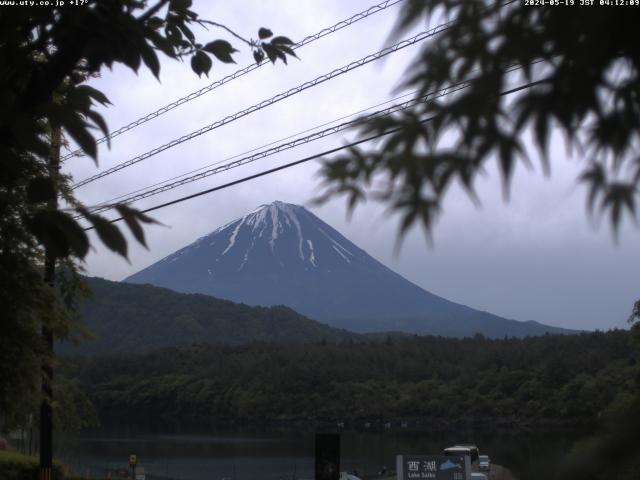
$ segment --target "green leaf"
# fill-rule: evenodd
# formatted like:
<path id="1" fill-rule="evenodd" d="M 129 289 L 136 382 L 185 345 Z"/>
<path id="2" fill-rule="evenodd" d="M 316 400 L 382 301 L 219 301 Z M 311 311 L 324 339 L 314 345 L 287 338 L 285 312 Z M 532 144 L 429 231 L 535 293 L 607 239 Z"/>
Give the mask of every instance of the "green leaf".
<path id="1" fill-rule="evenodd" d="M 75 91 L 83 92 L 85 93 L 98 102 L 105 106 L 112 104 L 105 95 L 100 91 L 94 88 L 87 85 L 81 85 L 75 87 Z"/>
<path id="2" fill-rule="evenodd" d="M 617 234 L 620 226 L 622 215 L 625 209 L 626 209 L 632 217 L 635 213 L 634 189 L 632 185 L 616 182 L 608 185 L 606 193 L 602 201 L 602 209 L 609 208 L 610 210 L 610 220 L 615 234 Z"/>
<path id="3" fill-rule="evenodd" d="M 606 181 L 606 173 L 600 164 L 594 163 L 581 175 L 579 179 L 580 181 L 588 184 L 589 188 L 589 192 L 587 198 L 587 208 L 590 213 L 593 213 L 597 197 L 604 189 Z"/>
<path id="4" fill-rule="evenodd" d="M 260 40 L 265 39 L 270 37 L 274 35 L 273 34 L 272 31 L 266 28 L 263 27 L 259 29 L 258 34 Z"/>
<path id="5" fill-rule="evenodd" d="M 71 253 L 80 258 L 84 258 L 88 252 L 89 246 L 88 237 L 80 225 L 72 218 L 68 215 L 58 210 L 40 210 L 33 216 L 26 220 L 26 225 L 39 242 L 56 258 L 65 258 Z"/>
<path id="6" fill-rule="evenodd" d="M 77 111 L 84 113 L 89 110 L 92 104 L 92 99 L 90 95 L 84 90 L 79 88 L 75 88 L 71 87 L 65 92 L 64 96 L 67 103 L 71 106 Z"/>
<path id="7" fill-rule="evenodd" d="M 130 209 L 135 215 L 137 219 L 144 223 L 153 224 L 163 225 L 163 224 L 152 218 L 142 212 L 135 209 Z"/>
<path id="8" fill-rule="evenodd" d="M 203 50 L 213 54 L 218 60 L 224 63 L 236 63 L 231 56 L 232 53 L 237 52 L 230 43 L 224 40 L 216 40 L 209 43 L 204 46 Z"/>
<path id="9" fill-rule="evenodd" d="M 127 258 L 127 242 L 120 230 L 113 224 L 103 217 L 93 214 L 87 214 L 86 217 L 93 225 L 102 242 L 111 250 L 126 258 Z"/>
<path id="10" fill-rule="evenodd" d="M 275 39 L 268 43 L 262 42 L 261 46 L 265 52 L 272 63 L 274 63 L 278 58 L 282 60 L 286 65 L 287 63 L 286 53 L 297 58 L 293 50 L 287 46 L 283 44 L 275 42 Z M 280 38 L 285 38 L 283 37 L 277 37 Z"/>
<path id="11" fill-rule="evenodd" d="M 97 147 L 95 139 L 89 132 L 87 123 L 82 120 L 76 113 L 70 110 L 61 118 L 62 126 L 72 138 L 81 148 L 85 153 L 95 160 L 97 159 Z"/>
<path id="12" fill-rule="evenodd" d="M 141 63 L 141 57 L 137 49 L 131 48 L 126 48 L 122 53 L 119 58 L 120 62 L 121 61 L 135 72 L 137 73 Z"/>
<path id="13" fill-rule="evenodd" d="M 283 36 L 274 37 L 271 41 L 272 44 L 277 45 L 277 44 L 284 45 L 292 45 L 295 43 L 287 37 Z"/>
<path id="14" fill-rule="evenodd" d="M 114 206 L 127 225 L 138 242 L 148 249 L 145 238 L 144 232 L 139 222 L 150 223 L 158 223 L 153 219 L 136 210 L 129 207 L 124 204 L 119 204 Z"/>
<path id="15" fill-rule="evenodd" d="M 276 53 L 279 59 L 280 58 L 286 65 L 287 63 L 287 59 L 285 54 L 281 49 L 276 46 Z"/>
<path id="16" fill-rule="evenodd" d="M 74 255 L 81 259 L 82 259 L 87 255 L 90 246 L 87 234 L 77 221 L 68 215 L 60 211 L 56 211 L 57 218 L 60 228 L 64 234 L 70 248 Z"/>
<path id="17" fill-rule="evenodd" d="M 142 245 L 148 250 L 148 248 L 143 230 L 136 218 L 132 215 L 127 213 L 121 206 L 116 206 L 117 211 L 119 212 L 122 217 L 132 233 L 138 242 Z"/>
<path id="18" fill-rule="evenodd" d="M 165 27 L 166 40 L 171 43 L 174 47 L 178 45 L 182 39 L 182 34 L 178 28 L 173 24 L 168 24 L 166 28 Z"/>
<path id="19" fill-rule="evenodd" d="M 140 50 L 140 52 L 142 59 L 145 64 L 154 75 L 159 80 L 160 64 L 158 58 L 156 54 L 153 49 L 149 47 L 145 44 L 145 47 Z"/>
<path id="20" fill-rule="evenodd" d="M 550 167 L 548 155 L 549 145 L 549 120 L 542 115 L 538 115 L 535 120 L 534 126 L 535 138 L 542 155 L 541 155 L 543 170 L 546 176 L 550 174 Z"/>
<path id="21" fill-rule="evenodd" d="M 258 49 L 253 51 L 253 57 L 257 64 L 260 64 L 264 59 L 265 54 L 264 53 L 262 50 Z"/>
<path id="22" fill-rule="evenodd" d="M 278 57 L 278 53 L 277 49 L 273 46 L 267 43 L 262 42 L 262 47 L 267 56 L 272 63 L 276 63 L 275 62 Z"/>
<path id="23" fill-rule="evenodd" d="M 171 41 L 164 37 L 156 31 L 151 31 L 149 37 L 153 43 L 154 46 L 161 51 L 166 55 L 171 58 L 175 58 L 175 53 L 173 45 Z"/>
<path id="24" fill-rule="evenodd" d="M 60 230 L 56 226 L 51 215 L 52 212 L 47 210 L 40 210 L 24 221 L 29 231 L 36 237 L 37 241 L 47 249 L 54 256 L 60 258 L 68 255 L 69 248 Z"/>
<path id="25" fill-rule="evenodd" d="M 208 55 L 202 51 L 197 51 L 195 55 L 191 59 L 191 66 L 193 71 L 199 76 L 203 73 L 208 76 L 208 73 L 212 65 L 212 62 Z"/>
<path id="26" fill-rule="evenodd" d="M 103 117 L 96 111 L 91 110 L 86 112 L 86 116 L 92 120 L 94 124 L 98 126 L 103 134 L 107 139 L 107 144 L 110 148 L 110 140 L 108 127 Z"/>
<path id="27" fill-rule="evenodd" d="M 294 51 L 294 50 L 289 47 L 284 45 L 276 44 L 276 48 L 281 51 L 287 54 L 296 58 L 298 58 Z"/>
<path id="28" fill-rule="evenodd" d="M 180 22 L 182 23 L 177 23 L 177 26 L 191 42 L 195 42 L 195 36 L 193 33 L 184 22 Z"/>

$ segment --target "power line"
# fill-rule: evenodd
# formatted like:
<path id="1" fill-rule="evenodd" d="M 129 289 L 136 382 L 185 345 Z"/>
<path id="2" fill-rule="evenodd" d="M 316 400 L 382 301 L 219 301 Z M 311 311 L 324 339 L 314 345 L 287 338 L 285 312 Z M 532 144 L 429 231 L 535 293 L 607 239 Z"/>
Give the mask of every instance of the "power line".
<path id="1" fill-rule="evenodd" d="M 422 32 L 413 37 L 401 41 L 376 53 L 369 55 L 295 87 L 226 117 L 200 129 L 166 143 L 147 152 L 74 184 L 72 188 L 76 189 L 111 174 L 140 162 L 182 143 L 227 124 L 308 89 L 390 54 L 417 43 L 438 34 L 447 29 L 453 24 L 452 20 Z"/>
<path id="2" fill-rule="evenodd" d="M 140 213 L 146 213 L 163 208 L 210 193 L 242 183 L 288 168 L 352 147 L 373 140 L 400 130 L 400 128 L 389 131 L 362 139 L 345 145 L 321 152 L 287 164 L 264 171 L 218 186 L 183 197 L 140 211 Z M 123 219 L 122 216 L 108 221 L 114 223 Z M 94 227 L 88 227 L 84 229 L 86 231 L 94 229 Z"/>
<path id="3" fill-rule="evenodd" d="M 124 198 L 118 202 L 127 204 L 165 192 L 189 183 L 245 165 L 270 156 L 317 140 L 340 132 L 353 127 L 360 123 L 406 110 L 420 103 L 447 95 L 468 87 L 471 81 L 466 81 L 455 85 L 446 87 L 418 98 L 415 98 L 400 104 L 393 105 L 385 109 L 379 110 L 361 118 L 357 118 L 305 136 L 299 137 L 287 143 L 283 143 L 232 162 L 206 170 L 190 176 L 182 175 L 180 179 L 170 183 L 161 182 L 162 186 L 150 187 L 139 194 L 140 190 L 133 192 L 129 195 L 120 196 L 113 200 Z M 113 204 L 103 204 L 91 209 L 92 213 L 100 213 L 113 208 Z M 358 115 L 359 112 L 348 116 Z M 215 165 L 221 163 L 217 161 Z"/>
<path id="4" fill-rule="evenodd" d="M 249 181 L 279 171 L 344 150 L 391 134 L 400 131 L 402 127 L 393 129 L 358 140 L 342 146 L 331 149 L 270 169 L 221 185 L 214 187 L 148 208 L 140 211 L 140 213 L 147 213 L 170 206 L 217 191 Z M 527 83 L 499 93 L 498 96 L 505 96 L 549 81 L 551 78 L 545 78 L 540 80 Z M 434 119 L 435 115 L 419 121 L 425 123 Z M 124 219 L 121 217 L 109 220 L 110 223 L 114 223 Z M 94 226 L 84 228 L 85 231 L 94 229 Z"/>
<path id="5" fill-rule="evenodd" d="M 270 142 L 230 156 L 195 169 L 137 189 L 127 193 L 122 194 L 102 202 L 95 207 L 98 208 L 130 196 L 182 178 L 224 163 L 247 155 L 260 150 L 286 141 L 300 135 L 314 131 L 320 128 L 328 126 L 342 120 L 359 115 L 368 111 L 401 99 L 416 93 L 416 91 L 412 91 L 407 93 L 349 114 L 331 120 Z"/>
<path id="6" fill-rule="evenodd" d="M 101 144 L 166 113 L 207 93 L 268 63 L 269 62 L 263 62 L 259 64 L 253 63 L 202 88 L 176 100 L 175 101 L 128 124 L 115 130 L 108 135 L 96 140 L 96 144 Z M 323 37 L 340 30 L 405 0 L 388 0 L 371 7 L 331 26 L 323 29 L 316 33 L 308 36 L 291 47 L 295 50 L 298 49 Z M 82 149 L 77 149 L 61 157 L 63 161 L 78 155 L 82 154 Z"/>
<path id="7" fill-rule="evenodd" d="M 397 112 L 406 110 L 418 104 L 454 93 L 459 90 L 466 88 L 480 77 L 475 76 L 402 103 L 373 112 L 367 116 L 335 125 L 322 131 L 314 131 L 318 129 L 335 123 L 341 120 L 355 116 L 370 110 L 414 94 L 415 90 L 353 113 L 316 126 L 286 137 L 232 156 L 199 168 L 148 186 L 123 194 L 101 203 L 90 209 L 94 213 L 99 213 L 113 208 L 112 203 L 116 201 L 120 203 L 131 203 L 178 187 L 255 161 L 316 140 L 356 126 L 359 122 L 365 122 L 377 117 L 387 116 Z M 512 72 L 521 68 L 517 63 L 507 68 L 507 72 Z M 218 166 L 236 158 L 240 159 L 218 167 Z M 314 133 L 303 137 L 299 136 L 308 132 Z M 534 65 L 542 61 L 536 60 L 530 64 Z M 290 139 L 294 139 L 287 143 L 282 143 Z M 259 152 L 253 155 L 247 155 L 254 152 Z M 265 149 L 274 145 L 273 149 Z M 474 74 L 480 74 L 477 69 Z M 80 214 L 75 218 L 81 218 Z"/>

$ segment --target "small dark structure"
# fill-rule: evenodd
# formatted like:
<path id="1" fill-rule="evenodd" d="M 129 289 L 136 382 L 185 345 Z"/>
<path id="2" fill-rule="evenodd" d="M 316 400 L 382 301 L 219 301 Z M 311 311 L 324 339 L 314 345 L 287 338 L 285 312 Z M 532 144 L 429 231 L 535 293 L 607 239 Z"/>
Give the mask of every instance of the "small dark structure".
<path id="1" fill-rule="evenodd" d="M 315 480 L 339 480 L 340 472 L 340 435 L 335 433 L 317 433 L 315 437 Z"/>

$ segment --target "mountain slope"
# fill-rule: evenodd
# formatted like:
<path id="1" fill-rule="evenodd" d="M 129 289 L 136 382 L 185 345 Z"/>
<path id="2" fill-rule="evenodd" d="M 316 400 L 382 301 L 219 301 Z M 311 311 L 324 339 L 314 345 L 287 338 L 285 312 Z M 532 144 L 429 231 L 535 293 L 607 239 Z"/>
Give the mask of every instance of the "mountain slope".
<path id="1" fill-rule="evenodd" d="M 96 336 L 95 341 L 85 342 L 78 346 L 62 345 L 62 353 L 92 354 L 100 352 L 123 352 L 146 351 L 169 346 L 187 346 L 198 343 L 237 345 L 255 342 L 285 343 L 336 342 L 348 340 L 358 340 L 359 336 L 350 332 L 336 329 L 309 319 L 284 306 L 270 307 L 253 307 L 198 294 L 187 295 L 148 285 L 132 285 L 95 278 L 87 278 L 87 282 L 94 294 L 92 299 L 85 301 L 80 310 L 83 322 Z"/>
<path id="2" fill-rule="evenodd" d="M 538 335 L 547 332 L 559 333 L 563 330 L 532 322 L 516 322 L 454 303 L 420 288 L 386 267 L 303 207 L 277 202 L 263 206 L 199 239 L 195 242 L 126 279 L 129 283 L 148 283 L 187 293 L 202 293 L 254 305 L 286 305 L 307 316 L 334 326 L 360 332 L 388 331 L 455 336 L 462 336 L 480 333 L 490 337 Z"/>

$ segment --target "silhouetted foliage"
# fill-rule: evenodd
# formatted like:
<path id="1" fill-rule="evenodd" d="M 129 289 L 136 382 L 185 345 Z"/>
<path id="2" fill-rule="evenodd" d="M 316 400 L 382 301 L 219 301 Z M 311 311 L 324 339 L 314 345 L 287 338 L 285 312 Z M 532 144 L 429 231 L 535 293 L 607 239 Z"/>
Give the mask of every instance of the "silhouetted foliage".
<path id="1" fill-rule="evenodd" d="M 51 329 L 57 338 L 67 338 L 73 329 L 71 320 L 79 282 L 60 279 L 55 290 L 42 280 L 42 246 L 66 266 L 67 277 L 77 279 L 75 259 L 82 259 L 90 248 L 88 236 L 74 216 L 80 216 L 93 226 L 102 242 L 111 250 L 126 258 L 128 244 L 119 228 L 102 217 L 91 213 L 75 199 L 69 178 L 59 173 L 56 152 L 65 136 L 76 142 L 84 153 L 97 161 L 97 145 L 92 130 L 108 135 L 108 126 L 94 105 L 108 105 L 109 101 L 104 94 L 83 82 L 105 68 L 121 63 L 137 72 L 143 63 L 157 78 L 160 70 L 159 55 L 178 60 L 191 59 L 191 68 L 198 75 L 210 73 L 214 58 L 222 62 L 233 62 L 234 47 L 224 39 L 201 43 L 191 29 L 195 26 L 223 28 L 248 45 L 259 62 L 265 55 L 273 62 L 293 54 L 290 39 L 280 36 L 270 39 L 272 33 L 264 28 L 259 31 L 259 40 L 246 40 L 225 26 L 200 17 L 191 8 L 191 0 L 159 0 L 148 7 L 147 2 L 132 0 L 102 0 L 75 7 L 29 6 L 3 8 L 0 17 L 0 274 L 2 315 L 0 345 L 0 410 L 19 413 L 24 405 L 20 398 L 35 398 L 44 348 L 37 335 L 41 324 Z M 130 207 L 117 205 L 118 211 L 137 240 L 145 245 L 142 225 L 154 221 Z M 65 208 L 58 209 L 55 202 L 59 197 L 66 202 Z"/>
<path id="2" fill-rule="evenodd" d="M 233 62 L 232 54 L 237 51 L 229 42 L 222 40 L 200 43 L 190 28 L 211 25 L 224 28 L 257 52 L 264 52 L 274 62 L 293 54 L 291 40 L 281 36 L 265 41 L 273 34 L 264 28 L 259 31 L 260 41 L 246 40 L 222 25 L 199 17 L 191 8 L 191 0 L 161 0 L 149 7 L 143 2 L 123 0 L 107 0 L 100 2 L 91 2 L 81 8 L 6 8 L 0 20 L 0 63 L 3 75 L 0 85 L 2 107 L 0 144 L 1 152 L 0 175 L 2 192 L 6 194 L 24 182 L 27 194 L 24 200 L 35 205 L 34 212 L 25 212 L 25 223 L 41 244 L 53 249 L 61 257 L 72 255 L 82 258 L 88 251 L 88 238 L 68 211 L 51 211 L 41 204 L 63 193 L 70 206 L 93 225 L 102 241 L 112 250 L 126 257 L 126 243 L 118 228 L 96 215 L 91 214 L 76 202 L 65 178 L 61 178 L 49 170 L 47 164 L 50 158 L 48 129 L 60 128 L 79 145 L 85 154 L 97 160 L 97 146 L 91 130 L 96 129 L 108 136 L 108 128 L 103 118 L 94 108 L 95 104 L 108 105 L 109 101 L 103 93 L 83 83 L 88 78 L 115 63 L 122 63 L 137 72 L 143 63 L 158 78 L 160 69 L 158 53 L 173 59 L 191 58 L 191 69 L 199 75 L 208 74 L 212 66 L 212 57 L 224 63 Z M 151 220 L 132 209 L 121 206 L 119 211 L 139 241 L 144 244 L 139 224 Z"/>
<path id="3" fill-rule="evenodd" d="M 398 35 L 423 21 L 450 20 L 452 24 L 425 46 L 401 79 L 401 89 L 415 89 L 417 99 L 445 87 L 470 82 L 469 87 L 451 95 L 418 103 L 412 110 L 389 118 L 380 118 L 361 127 L 362 136 L 393 131 L 368 149 L 355 148 L 345 155 L 326 161 L 323 171 L 327 189 L 325 198 L 339 194 L 346 195 L 351 209 L 368 198 L 380 201 L 401 215 L 400 235 L 414 224 L 421 224 L 429 233 L 441 211 L 448 187 L 454 183 L 460 183 L 476 203 L 475 179 L 494 160 L 502 176 L 504 191 L 508 194 L 511 179 L 518 164 L 530 165 L 532 155 L 525 142 L 527 131 L 532 133 L 543 171 L 548 174 L 556 155 L 548 147 L 552 138 L 563 137 L 568 148 L 583 162 L 585 168 L 579 180 L 589 186 L 588 207 L 591 212 L 607 215 L 615 232 L 626 212 L 636 220 L 636 205 L 640 197 L 640 158 L 638 152 L 640 137 L 640 44 L 635 40 L 640 19 L 640 9 L 603 7 L 539 8 L 522 2 L 477 0 L 410 0 L 404 3 L 394 34 Z M 536 84 L 513 95 L 505 95 L 511 88 L 530 83 Z"/>
<path id="4" fill-rule="evenodd" d="M 513 172 L 520 164 L 531 167 L 534 154 L 527 146 L 528 137 L 533 138 L 543 172 L 549 174 L 556 155 L 550 148 L 551 141 L 563 138 L 567 149 L 580 159 L 584 168 L 578 180 L 587 187 L 587 211 L 598 218 L 607 216 L 616 235 L 625 215 L 636 222 L 640 197 L 640 43 L 634 40 L 640 19 L 640 9 L 608 5 L 558 8 L 529 5 L 525 2 L 478 0 L 407 0 L 399 17 L 394 34 L 399 34 L 423 21 L 451 20 L 449 27 L 425 46 L 401 80 L 401 89 L 416 89 L 416 98 L 423 98 L 443 88 L 468 83 L 468 87 L 450 95 L 420 102 L 410 111 L 388 118 L 379 118 L 360 127 L 361 137 L 387 133 L 370 149 L 355 148 L 344 155 L 326 161 L 322 170 L 326 190 L 320 201 L 338 195 L 346 195 L 350 210 L 367 199 L 379 201 L 400 215 L 399 239 L 414 225 L 422 225 L 429 236 L 452 184 L 462 185 L 474 203 L 479 203 L 474 181 L 494 161 L 502 178 L 503 193 L 508 197 Z M 610 423 L 611 432 L 594 442 L 600 446 L 607 443 L 626 449 L 627 458 L 638 453 L 638 410 L 630 409 L 628 426 Z M 593 455 L 591 478 L 608 478 L 606 466 L 610 463 L 603 455 Z M 573 384 L 573 391 L 589 390 L 594 399 L 602 392 L 592 384 Z M 585 403 L 570 397 L 564 407 L 568 409 L 583 410 Z M 640 317 L 640 301 L 634 307 L 631 319 Z M 553 371 L 557 375 L 566 370 L 560 363 Z M 513 388 L 513 383 L 506 379 L 505 388 Z M 637 477 L 640 468 L 637 464 L 632 475 Z M 572 382 L 585 381 L 579 375 Z M 636 407 L 639 395 L 635 385 Z"/>

